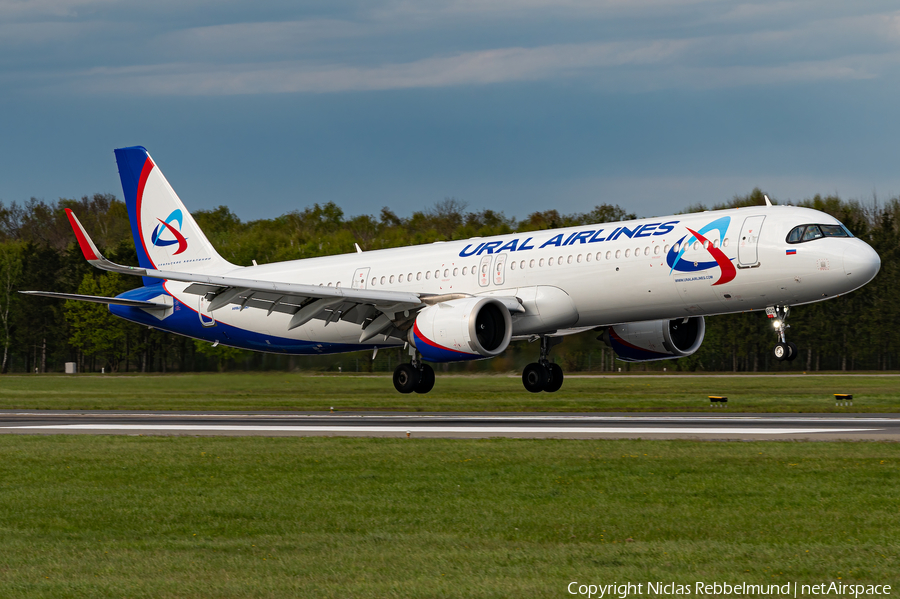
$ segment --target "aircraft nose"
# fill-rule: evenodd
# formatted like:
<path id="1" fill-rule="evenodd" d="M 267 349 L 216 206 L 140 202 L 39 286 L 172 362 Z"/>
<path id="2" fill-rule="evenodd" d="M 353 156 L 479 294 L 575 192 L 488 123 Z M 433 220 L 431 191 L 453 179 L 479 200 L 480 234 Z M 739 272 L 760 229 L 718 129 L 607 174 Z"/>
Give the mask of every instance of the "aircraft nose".
<path id="1" fill-rule="evenodd" d="M 864 285 L 873 279 L 880 269 L 881 263 L 879 255 L 867 244 L 859 240 L 855 240 L 858 242 L 845 249 L 843 256 L 843 265 L 845 273 L 849 279 L 853 282 L 855 288 Z"/>

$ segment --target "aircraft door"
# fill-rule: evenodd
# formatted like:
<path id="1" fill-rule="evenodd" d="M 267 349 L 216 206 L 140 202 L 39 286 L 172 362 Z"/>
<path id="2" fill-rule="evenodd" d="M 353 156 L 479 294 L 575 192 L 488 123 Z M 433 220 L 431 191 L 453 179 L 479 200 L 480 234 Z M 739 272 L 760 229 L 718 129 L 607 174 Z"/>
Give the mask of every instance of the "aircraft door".
<path id="1" fill-rule="evenodd" d="M 486 287 L 490 284 L 491 278 L 491 263 L 493 256 L 489 254 L 483 256 L 480 263 L 478 276 L 479 286 Z"/>
<path id="2" fill-rule="evenodd" d="M 367 279 L 371 268 L 367 267 L 365 268 L 359 268 L 355 271 L 352 284 L 353 289 L 367 289 Z"/>
<path id="3" fill-rule="evenodd" d="M 507 254 L 498 254 L 494 262 L 493 273 L 493 281 L 494 285 L 503 285 L 505 281 L 505 267 Z"/>
<path id="4" fill-rule="evenodd" d="M 760 232 L 765 218 L 764 214 L 763 215 L 750 216 L 745 219 L 741 229 L 738 248 L 738 267 L 749 268 L 759 264 L 758 257 L 758 243 Z"/>
<path id="5" fill-rule="evenodd" d="M 207 310 L 209 303 L 203 295 L 200 294 L 198 302 L 198 315 L 200 322 L 203 327 L 213 327 L 217 324 L 214 317 L 211 312 Z"/>

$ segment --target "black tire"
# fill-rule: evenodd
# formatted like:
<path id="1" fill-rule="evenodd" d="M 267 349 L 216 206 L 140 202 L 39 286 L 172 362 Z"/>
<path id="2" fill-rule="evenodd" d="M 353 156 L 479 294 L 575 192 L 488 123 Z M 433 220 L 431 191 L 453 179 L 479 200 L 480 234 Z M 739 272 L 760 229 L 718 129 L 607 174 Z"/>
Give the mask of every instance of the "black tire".
<path id="1" fill-rule="evenodd" d="M 550 376 L 550 380 L 544 388 L 544 392 L 555 392 L 559 390 L 563 383 L 564 375 L 560 366 L 554 363 L 550 363 L 547 368 Z"/>
<path id="2" fill-rule="evenodd" d="M 409 363 L 403 363 L 396 368 L 393 375 L 393 382 L 397 391 L 406 394 L 413 392 L 416 388 L 421 377 L 420 372 Z"/>
<path id="3" fill-rule="evenodd" d="M 435 374 L 433 368 L 426 364 L 424 364 L 420 371 L 420 379 L 415 388 L 415 393 L 424 394 L 429 392 L 433 389 L 435 382 Z"/>
<path id="4" fill-rule="evenodd" d="M 524 368 L 522 378 L 525 388 L 530 392 L 535 393 L 542 391 L 546 387 L 550 380 L 550 375 L 548 370 L 539 363 L 531 363 Z"/>
<path id="5" fill-rule="evenodd" d="M 790 354 L 790 348 L 787 343 L 780 342 L 776 344 L 776 345 L 773 351 L 775 358 L 779 361 L 783 361 L 789 358 Z"/>
<path id="6" fill-rule="evenodd" d="M 787 343 L 790 352 L 786 360 L 789 361 L 793 361 L 797 358 L 799 354 L 799 350 L 796 344 L 792 342 Z"/>

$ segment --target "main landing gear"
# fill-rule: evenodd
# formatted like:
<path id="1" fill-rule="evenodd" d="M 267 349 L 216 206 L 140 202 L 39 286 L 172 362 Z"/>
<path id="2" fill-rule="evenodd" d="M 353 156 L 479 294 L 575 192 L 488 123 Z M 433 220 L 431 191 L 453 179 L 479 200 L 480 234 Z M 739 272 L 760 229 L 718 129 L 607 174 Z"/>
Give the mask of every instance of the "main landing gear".
<path id="1" fill-rule="evenodd" d="M 536 393 L 541 391 L 554 392 L 561 388 L 564 377 L 562 369 L 556 364 L 549 362 L 548 355 L 551 347 L 561 342 L 562 338 L 553 338 L 546 336 L 541 336 L 540 358 L 538 362 L 528 364 L 523 371 L 522 379 L 525 387 L 529 392 Z"/>
<path id="2" fill-rule="evenodd" d="M 421 361 L 418 357 L 416 353 L 412 353 L 412 358 L 411 363 L 401 363 L 395 370 L 393 376 L 393 382 L 397 391 L 406 394 L 414 392 L 422 394 L 430 392 L 434 386 L 435 382 L 435 373 L 431 366 Z"/>
<path id="3" fill-rule="evenodd" d="M 799 351 L 795 343 L 786 341 L 785 330 L 790 327 L 785 323 L 790 311 L 790 306 L 784 305 L 766 308 L 767 317 L 774 319 L 773 323 L 778 337 L 779 341 L 774 348 L 774 355 L 777 361 L 793 361 L 797 356 Z"/>

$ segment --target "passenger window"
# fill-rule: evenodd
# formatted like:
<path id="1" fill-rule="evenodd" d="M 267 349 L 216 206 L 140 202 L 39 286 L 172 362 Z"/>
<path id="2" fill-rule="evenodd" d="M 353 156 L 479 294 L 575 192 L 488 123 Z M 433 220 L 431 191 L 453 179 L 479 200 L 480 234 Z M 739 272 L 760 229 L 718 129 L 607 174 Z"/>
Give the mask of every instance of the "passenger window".
<path id="1" fill-rule="evenodd" d="M 380 284 L 383 285 L 385 284 L 385 278 L 383 275 L 380 280 Z"/>
<path id="2" fill-rule="evenodd" d="M 621 256 L 621 250 L 616 250 L 615 255 L 616 259 L 619 259 Z"/>
<path id="3" fill-rule="evenodd" d="M 445 269 L 443 275 L 444 273 L 444 278 L 449 278 L 449 269 Z"/>
<path id="4" fill-rule="evenodd" d="M 559 256 L 558 259 L 557 263 L 558 265 L 562 265 L 563 263 L 563 256 Z"/>
<path id="5" fill-rule="evenodd" d="M 695 241 L 692 246 L 694 250 L 698 250 L 699 248 L 699 242 L 697 241 Z"/>
<path id="6" fill-rule="evenodd" d="M 660 251 L 660 247 L 658 245 L 654 247 L 654 255 L 659 255 Z"/>
<path id="7" fill-rule="evenodd" d="M 413 275 L 412 273 L 408 273 L 407 277 L 407 281 L 410 282 L 413 280 Z"/>
<path id="8" fill-rule="evenodd" d="M 418 272 L 416 276 L 416 280 L 419 281 L 422 279 L 422 272 Z"/>
<path id="9" fill-rule="evenodd" d="M 375 286 L 377 281 L 377 277 L 373 277 L 371 281 L 371 285 L 374 286 Z"/>
<path id="10" fill-rule="evenodd" d="M 725 239 L 723 242 L 723 247 L 728 247 L 729 243 L 729 238 L 725 238 Z"/>
<path id="11" fill-rule="evenodd" d="M 338 281 L 335 286 L 338 287 L 342 286 L 341 285 L 340 281 Z"/>
<path id="12" fill-rule="evenodd" d="M 673 248 L 673 251 L 676 252 L 676 253 L 680 251 L 680 243 L 676 243 Z"/>
<path id="13" fill-rule="evenodd" d="M 394 282 L 395 276 L 393 275 L 391 275 L 389 281 L 392 285 Z"/>
<path id="14" fill-rule="evenodd" d="M 611 251 L 607 251 L 606 254 L 605 258 L 606 260 L 610 260 L 611 258 Z M 599 252 L 598 255 L 599 257 Z"/>
<path id="15" fill-rule="evenodd" d="M 453 271 L 453 275 L 454 277 L 458 276 L 459 270 L 458 268 L 454 268 Z"/>
<path id="16" fill-rule="evenodd" d="M 663 252 L 666 253 L 670 252 L 669 251 L 669 246 L 667 243 L 663 248 Z"/>
<path id="17" fill-rule="evenodd" d="M 571 255 L 569 255 L 567 259 L 567 263 L 570 264 L 573 262 L 573 256 Z"/>
<path id="18" fill-rule="evenodd" d="M 434 273 L 435 280 L 440 278 L 440 271 L 438 270 L 437 269 Z"/>
<path id="19" fill-rule="evenodd" d="M 464 267 L 462 271 L 462 275 L 465 276 L 467 275 L 467 267 Z"/>
<path id="20" fill-rule="evenodd" d="M 704 249 L 708 249 L 709 245 L 709 244 L 708 240 L 704 240 L 702 244 Z"/>
<path id="21" fill-rule="evenodd" d="M 631 257 L 630 256 L 630 249 L 626 249 L 625 252 L 625 258 Z M 618 256 L 618 251 L 617 253 L 617 258 Z"/>
<path id="22" fill-rule="evenodd" d="M 554 258 L 552 257 L 550 257 L 548 262 L 548 266 L 553 266 L 554 264 Z"/>
<path id="23" fill-rule="evenodd" d="M 586 254 L 585 257 L 586 261 L 589 262 L 592 260 L 592 255 L 590 254 Z M 581 256 L 579 254 L 579 262 Z"/>
<path id="24" fill-rule="evenodd" d="M 641 254 L 641 249 L 639 248 L 635 248 L 634 253 L 635 257 L 639 257 Z"/>
<path id="25" fill-rule="evenodd" d="M 510 264 L 510 268 L 511 270 L 515 270 L 516 268 L 516 263 L 513 261 L 511 261 Z"/>
<path id="26" fill-rule="evenodd" d="M 535 260 L 533 258 L 529 263 L 529 268 L 534 268 L 535 264 Z"/>
<path id="27" fill-rule="evenodd" d="M 544 260 L 542 257 L 539 261 L 539 266 L 542 267 L 544 266 Z"/>
<path id="28" fill-rule="evenodd" d="M 404 276 L 402 273 L 399 277 L 398 281 L 399 283 L 403 283 L 404 281 Z"/>
<path id="29" fill-rule="evenodd" d="M 426 280 L 430 280 L 431 276 L 431 272 L 430 271 L 426 271 L 425 276 Z"/>

